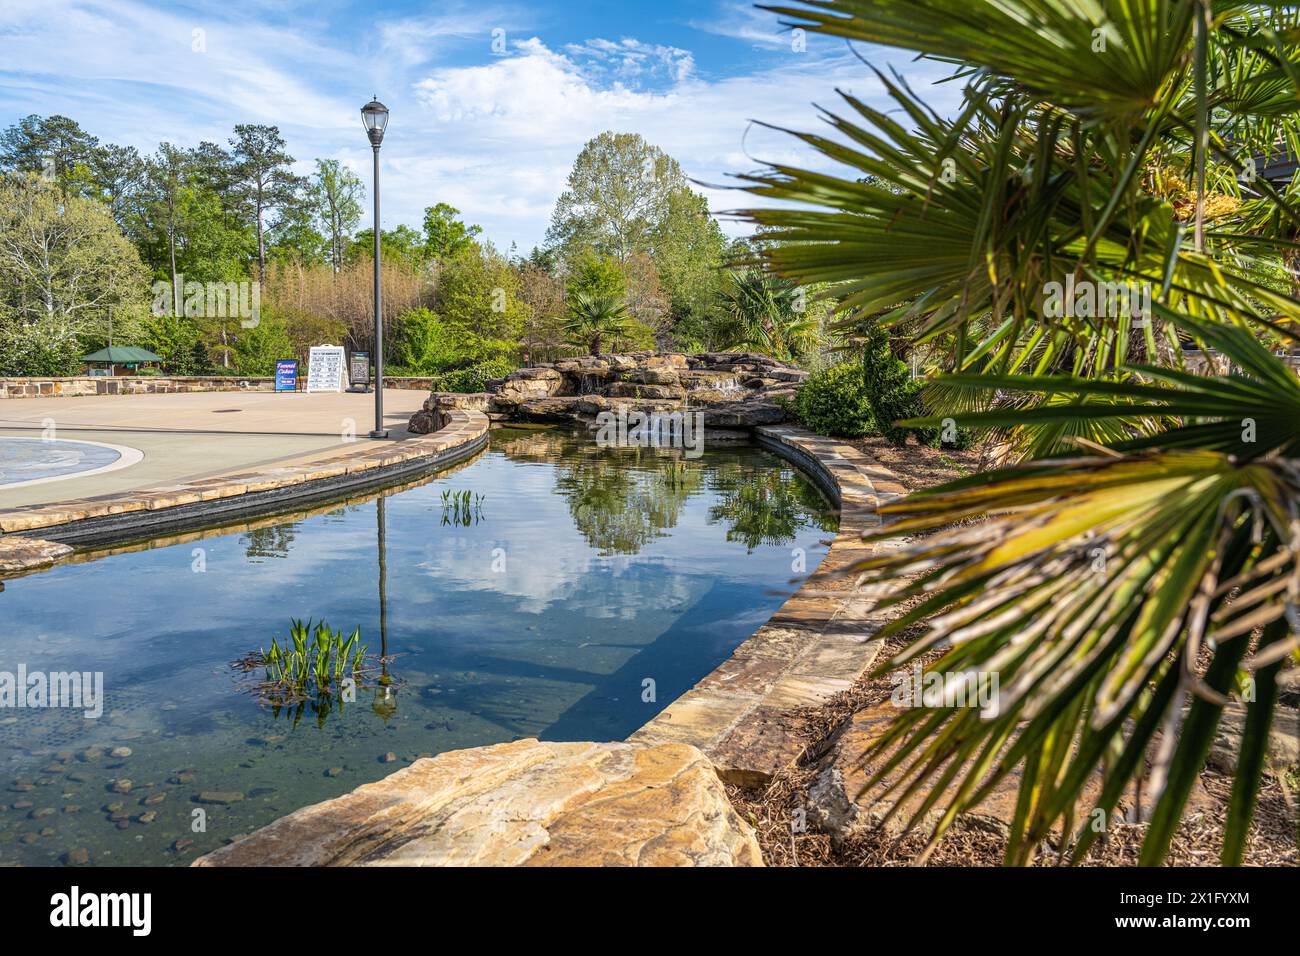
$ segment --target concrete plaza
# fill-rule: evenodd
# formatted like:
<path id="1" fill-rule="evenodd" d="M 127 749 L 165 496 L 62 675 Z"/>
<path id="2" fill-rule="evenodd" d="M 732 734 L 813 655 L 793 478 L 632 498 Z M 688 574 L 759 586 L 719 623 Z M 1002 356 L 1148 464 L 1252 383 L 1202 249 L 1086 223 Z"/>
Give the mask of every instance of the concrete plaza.
<path id="1" fill-rule="evenodd" d="M 350 443 L 360 452 L 380 449 L 386 442 L 368 439 L 374 422 L 374 394 L 344 393 L 199 392 L 174 394 L 10 399 L 0 402 L 0 437 L 43 437 L 52 424 L 57 439 L 92 441 L 138 449 L 144 457 L 131 466 L 84 477 L 71 477 L 8 488 L 0 483 L 0 510 L 131 491 L 266 466 L 302 462 L 325 456 Z M 384 390 L 385 422 L 393 442 L 411 437 L 405 425 L 427 396 L 426 390 Z"/>

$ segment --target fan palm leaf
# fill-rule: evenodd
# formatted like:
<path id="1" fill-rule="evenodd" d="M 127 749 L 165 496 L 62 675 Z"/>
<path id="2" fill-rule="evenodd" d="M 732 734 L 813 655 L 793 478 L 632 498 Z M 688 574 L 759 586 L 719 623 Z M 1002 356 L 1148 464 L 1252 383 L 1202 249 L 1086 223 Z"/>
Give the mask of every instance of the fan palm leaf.
<path id="1" fill-rule="evenodd" d="M 938 117 L 901 80 L 877 74 L 895 109 L 887 113 L 845 93 L 839 111 L 822 110 L 830 134 L 793 133 L 841 170 L 813 172 L 781 163 L 739 178 L 746 192 L 790 204 L 742 210 L 741 216 L 765 228 L 767 265 L 790 281 L 825 283 L 855 324 L 870 315 L 946 351 L 946 369 L 927 398 L 956 411 L 960 424 L 998 430 L 1023 462 L 884 504 L 887 523 L 867 540 L 908 537 L 900 548 L 881 549 L 854 569 L 901 611 L 884 636 L 924 627 L 880 672 L 944 651 L 926 670 L 970 680 L 995 675 L 999 691 L 987 707 L 920 706 L 904 709 L 871 751 L 866 793 L 886 800 L 910 828 L 934 818 L 929 848 L 995 789 L 1019 779 L 1007 863 L 1026 863 L 1049 837 L 1071 861 L 1082 860 L 1122 809 L 1147 823 L 1141 862 L 1163 860 L 1229 700 L 1241 695 L 1247 712 L 1222 849 L 1224 863 L 1240 862 L 1260 784 L 1280 669 L 1300 641 L 1300 381 L 1273 350 L 1295 338 L 1300 306 L 1278 260 L 1300 250 L 1296 193 L 1243 172 L 1300 142 L 1300 61 L 1295 12 L 1274 4 L 1151 0 L 805 0 L 771 8 L 802 29 L 915 51 L 950 63 L 967 86 L 959 115 Z M 1116 314 L 1053 310 L 1051 285 L 1119 283 L 1150 294 L 1150 307 Z M 1189 344 L 1232 363 L 1225 373 L 1190 374 L 1183 358 Z"/>

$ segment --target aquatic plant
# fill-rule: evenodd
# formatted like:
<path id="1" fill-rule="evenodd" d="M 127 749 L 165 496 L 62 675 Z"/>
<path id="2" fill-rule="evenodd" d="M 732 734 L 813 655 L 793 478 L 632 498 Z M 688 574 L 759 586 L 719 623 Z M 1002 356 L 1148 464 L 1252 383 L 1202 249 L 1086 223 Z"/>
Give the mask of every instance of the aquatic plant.
<path id="1" fill-rule="evenodd" d="M 442 492 L 442 524 L 467 527 L 477 523 L 483 519 L 482 506 L 485 496 L 469 490 L 455 491 L 449 489 Z"/>
<path id="2" fill-rule="evenodd" d="M 273 636 L 270 650 L 260 649 L 235 662 L 234 667 L 244 672 L 263 671 L 263 677 L 256 688 L 264 700 L 280 705 L 342 694 L 345 680 L 350 679 L 359 683 L 365 671 L 367 645 L 360 642 L 360 627 L 345 639 L 343 630 L 334 631 L 323 619 L 313 627 L 312 620 L 291 619 L 289 636 L 282 646 Z"/>

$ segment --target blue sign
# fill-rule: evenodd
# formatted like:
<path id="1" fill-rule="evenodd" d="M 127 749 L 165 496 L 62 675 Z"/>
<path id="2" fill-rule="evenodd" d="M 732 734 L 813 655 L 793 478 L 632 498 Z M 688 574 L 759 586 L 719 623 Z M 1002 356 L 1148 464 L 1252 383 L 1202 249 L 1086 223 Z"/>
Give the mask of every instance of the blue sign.
<path id="1" fill-rule="evenodd" d="M 299 362 L 295 360 L 279 360 L 276 364 L 274 391 L 297 391 L 298 370 Z"/>

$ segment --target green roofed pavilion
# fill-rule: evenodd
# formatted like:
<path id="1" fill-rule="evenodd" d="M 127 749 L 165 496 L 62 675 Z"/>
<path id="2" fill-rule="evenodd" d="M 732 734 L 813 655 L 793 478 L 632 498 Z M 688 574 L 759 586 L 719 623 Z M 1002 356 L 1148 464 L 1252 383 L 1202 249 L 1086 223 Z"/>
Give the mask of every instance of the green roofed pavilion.
<path id="1" fill-rule="evenodd" d="M 127 346 L 110 346 L 82 357 L 82 361 L 89 363 L 131 364 L 163 361 L 162 357 L 143 348 Z"/>

